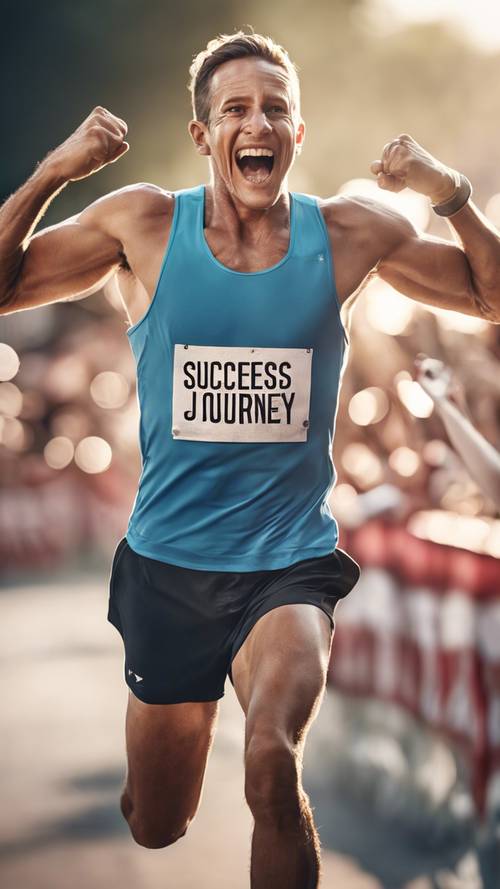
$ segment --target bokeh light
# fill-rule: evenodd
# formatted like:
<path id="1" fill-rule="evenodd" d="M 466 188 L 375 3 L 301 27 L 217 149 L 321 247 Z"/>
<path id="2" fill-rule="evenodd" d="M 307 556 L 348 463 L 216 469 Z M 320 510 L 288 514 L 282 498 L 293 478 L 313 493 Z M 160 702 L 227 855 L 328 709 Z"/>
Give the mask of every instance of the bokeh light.
<path id="1" fill-rule="evenodd" d="M 356 499 L 358 495 L 356 489 L 351 485 L 347 483 L 341 483 L 334 488 L 330 496 L 330 503 L 333 503 L 337 505 L 351 505 Z"/>
<path id="2" fill-rule="evenodd" d="M 126 403 L 129 393 L 129 385 L 123 374 L 111 371 L 105 371 L 98 374 L 92 381 L 90 387 L 91 397 L 98 406 L 105 409 L 114 409 L 122 407 Z"/>
<path id="3" fill-rule="evenodd" d="M 399 379 L 396 386 L 399 399 L 413 416 L 420 418 L 426 418 L 430 416 L 434 409 L 434 404 L 432 400 L 423 389 L 418 382 L 410 379 Z"/>
<path id="4" fill-rule="evenodd" d="M 44 457 L 47 464 L 53 469 L 60 470 L 64 468 L 70 464 L 74 455 L 74 446 L 72 442 L 69 438 L 62 436 L 56 436 L 49 441 L 45 446 L 44 451 Z"/>
<path id="5" fill-rule="evenodd" d="M 378 387 L 369 387 L 358 392 L 351 398 L 348 408 L 349 415 L 352 421 L 358 425 L 365 426 L 378 422 L 386 415 L 389 408 L 389 401 L 384 391 Z"/>
<path id="6" fill-rule="evenodd" d="M 496 193 L 489 199 L 486 205 L 485 210 L 485 214 L 487 217 L 495 226 L 500 227 L 500 193 Z"/>
<path id="7" fill-rule="evenodd" d="M 375 179 L 357 178 L 348 181 L 339 188 L 338 194 L 363 196 L 379 202 L 397 211 L 410 220 L 417 229 L 425 230 L 429 222 L 429 201 L 425 196 L 409 189 L 405 189 L 397 194 L 380 188 Z"/>
<path id="8" fill-rule="evenodd" d="M 417 452 L 405 446 L 400 446 L 391 453 L 388 459 L 389 466 L 396 472 L 403 477 L 412 477 L 417 471 L 421 464 L 421 457 Z"/>
<path id="9" fill-rule="evenodd" d="M 362 515 L 359 505 L 359 496 L 355 488 L 351 485 L 347 483 L 341 483 L 334 488 L 328 499 L 329 506 L 333 514 L 342 527 L 348 528 L 357 526 L 362 519 Z"/>
<path id="10" fill-rule="evenodd" d="M 483 552 L 493 555 L 496 548 L 500 546 L 500 521 L 474 516 L 464 516 L 450 511 L 438 510 L 425 510 L 414 513 L 408 520 L 408 531 L 418 537 L 445 545 L 461 548 L 475 552 Z"/>
<path id="11" fill-rule="evenodd" d="M 440 500 L 440 504 L 444 509 L 462 514 L 471 515 L 476 514 L 476 498 L 470 496 L 476 494 L 477 490 L 476 484 L 467 478 L 463 478 L 450 483 L 442 495 Z"/>
<path id="12" fill-rule="evenodd" d="M 125 407 L 113 416 L 113 427 L 116 438 L 124 449 L 133 453 L 137 451 L 139 422 L 139 411 L 137 399 L 133 396 L 129 401 Z"/>
<path id="13" fill-rule="evenodd" d="M 108 442 L 97 436 L 88 436 L 79 442 L 75 450 L 74 460 L 77 465 L 81 470 L 87 473 L 92 474 L 103 472 L 109 467 L 112 459 L 112 450 Z"/>
<path id="14" fill-rule="evenodd" d="M 432 439 L 424 443 L 422 451 L 423 460 L 430 466 L 437 467 L 444 465 L 447 459 L 449 452 L 449 448 L 446 443 L 439 439 Z"/>
<path id="15" fill-rule="evenodd" d="M 380 481 L 383 476 L 381 461 L 366 444 L 359 442 L 348 444 L 342 453 L 341 462 L 343 467 L 356 481 L 358 485 L 364 489 L 368 488 Z"/>
<path id="16" fill-rule="evenodd" d="M 418 308 L 414 302 L 402 295 L 388 284 L 379 278 L 374 278 L 366 285 L 365 292 L 366 318 L 373 328 L 388 335 L 404 335 L 407 331 L 410 324 Z"/>
<path id="17" fill-rule="evenodd" d="M 9 450 L 19 452 L 28 450 L 32 445 L 34 436 L 31 427 L 14 417 L 4 417 L 1 429 L 1 443 Z"/>
<path id="18" fill-rule="evenodd" d="M 17 417 L 21 412 L 23 404 L 23 397 L 21 391 L 14 383 L 8 382 L 2 382 L 0 385 L 0 413 L 7 417 Z"/>
<path id="19" fill-rule="evenodd" d="M 500 558 L 500 520 L 488 523 L 490 524 L 490 531 L 483 545 L 484 551 L 495 558 Z"/>
<path id="20" fill-rule="evenodd" d="M 5 343 L 0 343 L 0 381 L 7 381 L 12 379 L 18 372 L 20 364 L 20 360 L 15 350 L 9 345 Z"/>

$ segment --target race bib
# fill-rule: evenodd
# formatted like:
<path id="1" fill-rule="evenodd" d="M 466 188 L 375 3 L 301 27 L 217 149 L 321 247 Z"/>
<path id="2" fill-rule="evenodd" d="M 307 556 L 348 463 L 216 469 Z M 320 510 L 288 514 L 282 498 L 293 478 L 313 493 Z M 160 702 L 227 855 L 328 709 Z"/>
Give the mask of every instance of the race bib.
<path id="1" fill-rule="evenodd" d="M 264 348 L 203 346 L 176 344 L 174 355 L 172 421 L 172 436 L 177 439 L 226 442 L 306 442 L 308 433 L 312 358 L 313 350 L 308 348 Z"/>

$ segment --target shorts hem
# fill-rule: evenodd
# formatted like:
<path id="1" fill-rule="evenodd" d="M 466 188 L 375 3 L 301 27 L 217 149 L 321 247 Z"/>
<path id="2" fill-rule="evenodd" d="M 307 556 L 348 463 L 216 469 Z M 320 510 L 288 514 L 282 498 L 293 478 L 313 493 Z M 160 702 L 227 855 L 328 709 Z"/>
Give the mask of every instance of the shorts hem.
<path id="1" fill-rule="evenodd" d="M 192 696 L 188 694 L 172 696 L 169 696 L 169 700 L 164 700 L 162 695 L 140 695 L 125 681 L 125 685 L 134 696 L 143 703 L 149 704 L 164 705 L 183 703 L 205 703 L 214 702 L 220 700 L 225 696 L 225 692 L 211 696 Z"/>

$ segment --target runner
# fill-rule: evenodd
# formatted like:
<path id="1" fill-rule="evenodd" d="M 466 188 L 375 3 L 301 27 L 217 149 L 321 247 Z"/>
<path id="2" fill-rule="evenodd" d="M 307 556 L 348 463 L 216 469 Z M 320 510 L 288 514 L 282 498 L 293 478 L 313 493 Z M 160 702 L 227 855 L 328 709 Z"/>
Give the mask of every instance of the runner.
<path id="1" fill-rule="evenodd" d="M 337 546 L 338 528 L 326 502 L 335 480 L 331 452 L 347 339 L 343 318 L 369 276 L 375 274 L 415 300 L 500 322 L 500 237 L 470 200 L 471 186 L 465 177 L 434 158 L 407 133 L 390 140 L 371 167 L 381 188 L 399 192 L 405 185 L 429 197 L 437 214 L 448 217 L 460 244 L 422 235 L 402 216 L 375 201 L 359 197 L 318 197 L 288 192 L 288 174 L 305 141 L 297 73 L 286 52 L 269 38 L 241 32 L 216 38 L 195 59 L 190 71 L 194 116 L 188 127 L 196 150 L 209 159 L 210 183 L 173 192 L 142 182 L 107 194 L 73 217 L 32 235 L 48 204 L 68 183 L 89 176 L 128 151 L 126 122 L 97 106 L 77 130 L 38 165 L 33 175 L 0 209 L 1 311 L 5 313 L 89 295 L 116 275 L 130 323 L 128 334 L 137 365 L 143 470 L 126 537 L 117 546 L 111 573 L 109 619 L 124 637 L 126 680 L 130 689 L 126 726 L 128 775 L 120 806 L 138 843 L 151 848 L 165 847 L 184 835 L 198 808 L 219 705 L 228 674 L 246 716 L 245 796 L 254 818 L 251 863 L 252 889 L 315 889 L 320 879 L 320 843 L 300 777 L 304 743 L 324 695 L 337 601 L 348 594 L 359 577 L 359 565 Z"/>

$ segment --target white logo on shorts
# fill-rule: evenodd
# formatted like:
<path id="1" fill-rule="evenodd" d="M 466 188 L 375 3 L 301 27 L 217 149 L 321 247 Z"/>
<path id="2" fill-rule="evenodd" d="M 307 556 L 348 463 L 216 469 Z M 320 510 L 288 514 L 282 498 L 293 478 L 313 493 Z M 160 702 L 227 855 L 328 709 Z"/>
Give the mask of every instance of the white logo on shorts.
<path id="1" fill-rule="evenodd" d="M 142 677 L 135 673 L 132 669 L 128 669 L 128 674 L 129 676 L 133 674 L 135 677 L 136 682 L 138 682 L 143 681 L 143 677 Z"/>

